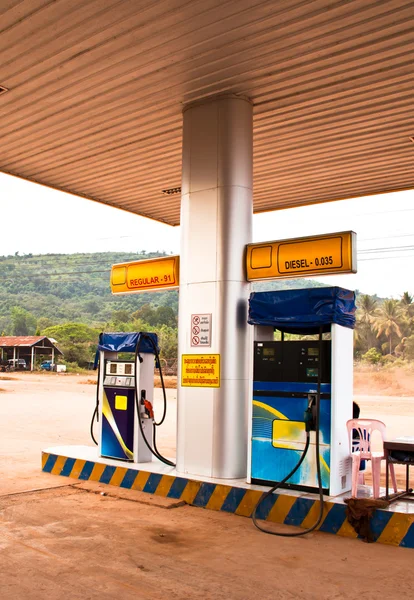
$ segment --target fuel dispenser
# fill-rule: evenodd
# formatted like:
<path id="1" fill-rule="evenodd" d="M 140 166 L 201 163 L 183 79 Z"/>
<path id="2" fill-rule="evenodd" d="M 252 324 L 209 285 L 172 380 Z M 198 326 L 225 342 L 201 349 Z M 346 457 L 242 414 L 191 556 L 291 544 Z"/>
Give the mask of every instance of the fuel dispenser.
<path id="1" fill-rule="evenodd" d="M 250 296 L 249 311 L 249 323 L 255 326 L 250 466 L 251 483 L 273 486 L 266 496 L 283 487 L 319 493 L 321 501 L 320 518 L 311 529 L 316 528 L 322 517 L 323 494 L 334 496 L 351 490 L 351 476 L 346 421 L 352 417 L 353 335 L 355 304 L 354 293 L 337 287 L 254 293 Z M 274 341 L 274 330 L 281 331 L 281 341 Z"/>
<path id="2" fill-rule="evenodd" d="M 162 456 L 156 447 L 156 428 L 164 422 L 167 407 L 166 396 L 159 356 L 158 339 L 155 333 L 138 332 L 140 333 L 104 333 L 100 335 L 95 365 L 98 369 L 98 379 L 96 405 L 91 424 L 91 434 L 93 441 L 97 444 L 100 456 L 114 459 L 139 463 L 151 462 L 153 455 L 166 464 L 174 466 L 172 462 Z M 159 423 L 155 421 L 153 406 L 154 386 L 154 365 L 159 369 L 162 386 L 164 402 L 163 416 Z M 100 424 L 98 441 L 94 438 L 93 429 L 95 418 Z M 133 353 L 134 358 L 127 360 L 119 358 L 120 353 Z"/>
<path id="3" fill-rule="evenodd" d="M 321 373 L 319 428 L 322 439 L 320 450 L 322 466 L 322 480 L 324 492 L 329 494 L 330 484 L 330 466 L 331 382 L 331 341 L 255 341 L 254 346 L 253 419 L 252 426 L 252 459 L 251 474 L 253 483 L 272 484 L 281 480 L 296 465 L 298 455 L 305 447 L 307 430 L 312 431 L 310 443 L 311 447 L 301 467 L 284 486 L 288 487 L 317 491 L 318 487 L 314 447 L 316 440 L 316 413 L 318 389 L 318 377 Z"/>

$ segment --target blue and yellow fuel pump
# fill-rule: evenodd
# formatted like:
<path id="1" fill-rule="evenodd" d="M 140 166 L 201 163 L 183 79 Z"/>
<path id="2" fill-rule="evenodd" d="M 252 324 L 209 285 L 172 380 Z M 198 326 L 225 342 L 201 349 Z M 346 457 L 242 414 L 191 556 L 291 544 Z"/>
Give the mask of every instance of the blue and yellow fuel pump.
<path id="1" fill-rule="evenodd" d="M 319 492 L 321 503 L 320 518 L 311 529 L 316 528 L 322 517 L 323 494 L 334 496 L 351 490 L 351 476 L 346 423 L 352 416 L 353 349 L 353 329 L 355 322 L 355 297 L 353 292 L 336 287 L 254 293 L 250 297 L 249 310 L 249 323 L 255 326 L 250 461 L 251 483 L 274 486 L 264 495 L 267 496 L 280 487 Z M 274 330 L 281 331 L 281 341 L 274 341 Z M 254 522 L 258 526 L 254 513 Z"/>
<path id="2" fill-rule="evenodd" d="M 100 335 L 95 365 L 98 369 L 98 380 L 95 410 L 91 421 L 91 437 L 98 446 L 100 456 L 120 460 L 142 463 L 151 461 L 153 456 L 168 465 L 175 465 L 159 453 L 156 443 L 156 428 L 164 422 L 167 408 L 166 394 L 159 357 L 158 339 L 156 333 L 137 332 L 133 333 L 104 333 Z M 159 369 L 164 401 L 163 414 L 159 423 L 155 420 L 153 407 L 154 385 L 154 370 L 155 364 Z M 96 441 L 93 431 L 95 418 L 100 424 L 98 441 Z M 133 359 L 119 358 L 123 354 L 133 354 Z"/>

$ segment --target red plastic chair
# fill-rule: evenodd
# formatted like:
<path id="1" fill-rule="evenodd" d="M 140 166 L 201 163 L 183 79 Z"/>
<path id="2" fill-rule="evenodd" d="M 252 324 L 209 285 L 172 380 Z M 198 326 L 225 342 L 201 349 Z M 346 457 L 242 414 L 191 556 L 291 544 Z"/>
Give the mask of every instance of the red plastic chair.
<path id="1" fill-rule="evenodd" d="M 373 485 L 373 498 L 380 498 L 380 486 L 381 462 L 384 458 L 383 448 L 381 452 L 371 452 L 371 443 L 373 439 L 373 435 L 377 430 L 381 437 L 382 445 L 385 438 L 386 427 L 384 423 L 378 420 L 360 419 L 352 419 L 347 421 L 347 427 L 349 439 L 352 462 L 352 497 L 357 497 L 357 492 L 360 464 L 361 460 L 370 460 L 371 462 Z M 397 487 L 394 469 L 394 464 L 389 464 L 390 471 L 394 492 L 397 492 Z M 354 438 L 354 431 L 358 433 Z"/>

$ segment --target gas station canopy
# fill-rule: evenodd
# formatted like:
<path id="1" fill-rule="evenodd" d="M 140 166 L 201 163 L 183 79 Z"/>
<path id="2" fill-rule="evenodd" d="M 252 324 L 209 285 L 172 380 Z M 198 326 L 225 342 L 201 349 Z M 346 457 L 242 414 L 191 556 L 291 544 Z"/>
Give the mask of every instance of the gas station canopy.
<path id="1" fill-rule="evenodd" d="M 254 105 L 254 208 L 257 212 L 414 187 L 413 155 L 414 25 L 414 2 L 405 0 L 231 0 L 88 0 L 5 0 L 1 3 L 0 62 L 0 85 L 7 89 L 0 95 L 0 125 L 1 129 L 0 170 L 174 225 L 179 223 L 180 208 L 182 109 L 187 104 L 228 93 L 249 97 Z"/>

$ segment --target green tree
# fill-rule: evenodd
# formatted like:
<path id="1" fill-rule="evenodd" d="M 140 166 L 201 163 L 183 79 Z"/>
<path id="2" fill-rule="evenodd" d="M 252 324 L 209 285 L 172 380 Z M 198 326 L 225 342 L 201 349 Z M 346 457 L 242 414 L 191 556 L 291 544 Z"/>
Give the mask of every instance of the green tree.
<path id="1" fill-rule="evenodd" d="M 414 360 L 414 335 L 409 336 L 411 337 L 405 338 L 404 349 L 404 357 L 409 360 Z"/>
<path id="2" fill-rule="evenodd" d="M 50 318 L 44 317 L 40 317 L 37 322 L 37 326 L 39 331 L 39 335 L 43 335 L 43 331 L 47 328 L 51 327 L 55 324 L 54 323 Z"/>
<path id="3" fill-rule="evenodd" d="M 356 343 L 360 346 L 361 350 L 367 350 L 375 345 L 375 333 L 373 327 L 377 313 L 377 300 L 369 295 L 362 295 L 358 297 L 357 304 L 356 318 L 355 339 Z"/>
<path id="4" fill-rule="evenodd" d="M 86 312 L 93 314 L 97 314 L 101 308 L 99 303 L 95 300 L 87 300 L 84 305 L 84 308 Z"/>
<path id="5" fill-rule="evenodd" d="M 362 360 L 368 362 L 372 364 L 377 364 L 381 361 L 382 357 L 381 353 L 375 348 L 370 348 L 366 353 L 361 356 Z"/>
<path id="6" fill-rule="evenodd" d="M 166 325 L 162 325 L 156 332 L 158 336 L 159 342 L 160 352 L 160 356 L 168 360 L 177 359 L 178 355 L 178 338 L 177 329 L 171 328 Z"/>
<path id="7" fill-rule="evenodd" d="M 112 313 L 111 317 L 111 321 L 114 323 L 128 323 L 131 319 L 131 315 L 129 311 L 127 310 L 117 310 Z"/>
<path id="8" fill-rule="evenodd" d="M 414 300 L 413 296 L 406 291 L 403 294 L 399 302 L 404 320 L 403 327 L 405 336 L 409 336 L 408 337 L 414 333 Z"/>
<path id="9" fill-rule="evenodd" d="M 177 327 L 177 314 L 172 307 L 168 306 L 159 306 L 154 312 L 154 325 L 158 326 L 159 325 L 165 325 L 171 328 Z"/>
<path id="10" fill-rule="evenodd" d="M 148 303 L 146 303 L 139 309 L 132 314 L 132 318 L 135 320 L 139 319 L 151 325 L 154 323 L 154 308 Z"/>
<path id="11" fill-rule="evenodd" d="M 57 342 L 61 351 L 62 351 L 67 362 L 75 362 L 80 366 L 87 366 L 88 363 L 93 360 L 99 336 L 99 331 L 84 324 L 80 323 L 67 323 L 67 324 L 50 327 L 44 330 L 43 335 L 54 338 Z"/>
<path id="12" fill-rule="evenodd" d="M 400 304 L 404 312 L 410 317 L 414 315 L 414 299 L 412 295 L 407 291 L 405 292 L 404 292 L 400 300 Z"/>
<path id="13" fill-rule="evenodd" d="M 9 327 L 9 319 L 6 317 L 0 317 L 0 328 L 1 336 L 5 336 L 10 334 Z"/>
<path id="14" fill-rule="evenodd" d="M 361 295 L 358 299 L 357 306 L 359 321 L 365 324 L 372 324 L 375 318 L 376 313 L 377 309 L 377 300 L 370 295 L 364 294 L 366 295 Z"/>
<path id="15" fill-rule="evenodd" d="M 400 328 L 402 321 L 402 314 L 401 309 L 397 300 L 392 299 L 390 300 L 385 300 L 379 309 L 374 323 L 374 327 L 377 333 L 378 339 L 381 335 L 385 335 L 389 343 L 389 354 L 392 354 L 392 341 L 393 335 L 402 338 L 402 333 Z"/>
<path id="16" fill-rule="evenodd" d="M 10 311 L 11 315 L 12 329 L 12 335 L 21 336 L 34 335 L 36 331 L 37 322 L 35 317 L 30 313 L 26 310 L 18 306 L 14 306 Z"/>

